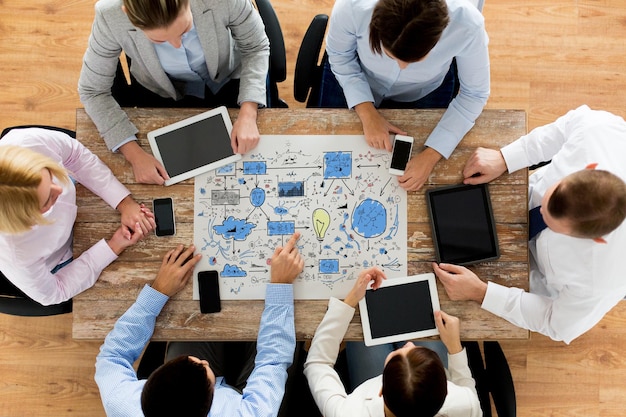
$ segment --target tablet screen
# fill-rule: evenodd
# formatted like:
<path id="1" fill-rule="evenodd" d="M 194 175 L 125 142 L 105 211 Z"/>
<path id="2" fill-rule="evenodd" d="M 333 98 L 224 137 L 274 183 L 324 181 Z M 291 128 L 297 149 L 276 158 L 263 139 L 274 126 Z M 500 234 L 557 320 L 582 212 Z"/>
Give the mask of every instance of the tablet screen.
<path id="1" fill-rule="evenodd" d="M 488 192 L 486 183 L 478 186 L 463 186 L 447 187 L 428 191 L 428 202 L 433 232 L 433 236 L 438 262 L 461 264 L 466 264 L 495 259 L 499 256 L 499 252 L 496 231 Z"/>
<path id="2" fill-rule="evenodd" d="M 428 281 L 420 281 L 406 284 L 380 288 L 374 291 L 367 291 L 365 296 L 372 339 L 416 332 L 435 328 L 433 309 Z"/>
<path id="3" fill-rule="evenodd" d="M 233 155 L 230 140 L 230 135 L 220 114 L 216 114 L 210 117 L 154 137 L 159 150 L 164 166 L 171 178 L 176 176 L 212 163 Z"/>

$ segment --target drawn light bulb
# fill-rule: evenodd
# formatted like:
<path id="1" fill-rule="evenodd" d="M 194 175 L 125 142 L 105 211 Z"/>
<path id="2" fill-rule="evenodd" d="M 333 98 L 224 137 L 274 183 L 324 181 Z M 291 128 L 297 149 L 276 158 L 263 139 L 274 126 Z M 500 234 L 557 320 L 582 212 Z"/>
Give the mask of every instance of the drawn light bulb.
<path id="1" fill-rule="evenodd" d="M 318 241 L 322 241 L 324 239 L 325 235 L 330 223 L 330 215 L 325 209 L 321 208 L 317 208 L 312 215 L 312 219 L 315 233 Z"/>

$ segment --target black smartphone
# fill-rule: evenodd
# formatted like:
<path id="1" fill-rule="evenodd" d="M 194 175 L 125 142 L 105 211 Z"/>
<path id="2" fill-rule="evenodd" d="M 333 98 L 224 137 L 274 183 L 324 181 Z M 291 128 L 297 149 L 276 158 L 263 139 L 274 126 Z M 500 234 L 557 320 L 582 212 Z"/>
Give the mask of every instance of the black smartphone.
<path id="1" fill-rule="evenodd" d="M 175 221 L 173 203 L 172 198 L 159 198 L 153 200 L 153 209 L 155 217 L 156 227 L 155 232 L 156 236 L 169 236 L 175 234 Z"/>
<path id="2" fill-rule="evenodd" d="M 200 300 L 200 309 L 201 313 L 213 313 L 221 311 L 221 304 L 219 290 L 219 276 L 217 271 L 200 271 L 198 274 L 198 284 Z"/>

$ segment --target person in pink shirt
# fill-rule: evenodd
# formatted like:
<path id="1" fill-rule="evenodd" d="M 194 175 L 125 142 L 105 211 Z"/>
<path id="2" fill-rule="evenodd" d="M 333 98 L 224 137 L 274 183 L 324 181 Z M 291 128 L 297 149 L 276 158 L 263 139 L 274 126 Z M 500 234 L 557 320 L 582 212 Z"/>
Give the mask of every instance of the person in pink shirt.
<path id="1" fill-rule="evenodd" d="M 156 226 L 153 213 L 142 204 L 138 204 L 105 164 L 78 141 L 64 133 L 40 128 L 12 129 L 0 142 L 0 270 L 8 280 L 34 300 L 44 305 L 58 304 L 69 299 L 92 286 L 104 268 L 112 262 L 128 247 L 142 239 Z M 79 182 L 121 213 L 121 225 L 108 240 L 102 239 L 74 260 L 72 250 L 72 231 L 77 214 L 75 181 Z"/>

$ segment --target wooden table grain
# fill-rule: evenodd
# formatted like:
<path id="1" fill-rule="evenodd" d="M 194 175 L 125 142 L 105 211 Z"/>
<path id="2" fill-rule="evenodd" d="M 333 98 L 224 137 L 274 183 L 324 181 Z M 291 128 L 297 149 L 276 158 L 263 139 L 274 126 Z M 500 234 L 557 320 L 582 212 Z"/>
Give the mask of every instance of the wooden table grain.
<path id="1" fill-rule="evenodd" d="M 83 109 L 78 109 L 76 116 L 77 138 L 103 160 L 130 190 L 137 201 L 149 204 L 153 198 L 170 196 L 174 198 L 177 224 L 177 236 L 165 238 L 150 237 L 128 249 L 106 269 L 93 287 L 73 299 L 73 337 L 77 339 L 104 339 L 118 318 L 132 305 L 143 286 L 154 279 L 164 253 L 179 243 L 187 245 L 193 242 L 194 192 L 193 179 L 168 187 L 136 184 L 130 166 L 120 154 L 114 154 L 107 150 L 95 127 Z M 430 264 L 435 258 L 424 194 L 425 189 L 462 182 L 461 170 L 472 151 L 478 146 L 500 148 L 526 133 L 526 113 L 519 110 L 485 110 L 449 159 L 440 161 L 423 189 L 408 194 L 408 275 L 432 271 Z M 527 216 L 528 170 L 521 170 L 511 175 L 506 174 L 489 185 L 501 253 L 499 260 L 470 267 L 484 280 L 491 280 L 500 284 L 528 289 Z M 201 315 L 197 301 L 192 300 L 192 285 L 188 286 L 168 302 L 157 320 L 153 340 L 256 340 L 263 300 L 223 301 L 221 313 Z M 264 109 L 259 111 L 258 124 L 261 134 L 362 134 L 361 122 L 353 111 L 334 109 Z M 513 339 L 528 339 L 529 332 L 483 310 L 473 301 L 450 301 L 442 287 L 438 285 L 442 310 L 461 318 L 461 335 L 464 340 Z M 82 186 L 77 186 L 78 215 L 74 230 L 74 252 L 76 257 L 100 239 L 110 237 L 119 224 L 119 214 Z M 443 110 L 393 110 L 380 110 L 390 122 L 404 129 L 415 138 L 414 152 L 420 148 L 441 117 Z M 202 109 L 125 109 L 140 131 L 138 135 L 141 146 L 148 151 L 147 132 L 202 112 Z M 328 300 L 297 300 L 295 304 L 296 337 L 300 340 L 311 339 L 326 310 Z M 346 333 L 346 340 L 362 340 L 362 333 L 358 310 Z M 236 120 L 238 110 L 229 110 L 232 120 Z"/>

